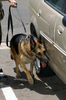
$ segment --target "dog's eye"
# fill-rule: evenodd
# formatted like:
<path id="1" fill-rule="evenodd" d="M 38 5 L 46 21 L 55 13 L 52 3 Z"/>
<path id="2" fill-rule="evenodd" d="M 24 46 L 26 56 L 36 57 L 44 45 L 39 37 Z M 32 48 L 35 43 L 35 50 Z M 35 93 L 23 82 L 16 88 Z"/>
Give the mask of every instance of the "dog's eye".
<path id="1" fill-rule="evenodd" d="M 39 45 L 38 44 L 38 48 L 41 49 L 41 46 Z"/>
<path id="2" fill-rule="evenodd" d="M 43 51 L 43 54 L 47 53 L 45 52 L 47 51 Z"/>
<path id="3" fill-rule="evenodd" d="M 41 56 L 42 55 L 39 51 L 38 55 Z"/>

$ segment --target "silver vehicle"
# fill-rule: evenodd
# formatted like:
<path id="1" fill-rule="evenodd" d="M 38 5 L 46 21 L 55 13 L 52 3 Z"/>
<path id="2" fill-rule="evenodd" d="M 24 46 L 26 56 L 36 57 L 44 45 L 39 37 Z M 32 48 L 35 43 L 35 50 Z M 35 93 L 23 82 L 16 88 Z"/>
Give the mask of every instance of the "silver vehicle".
<path id="1" fill-rule="evenodd" d="M 51 68 L 61 79 L 66 85 L 66 0 L 30 0 L 29 6 L 30 10 L 30 26 L 31 34 L 32 34 L 38 38 L 40 34 L 42 36 L 43 40 L 43 44 L 45 45 L 47 52 L 48 53 L 46 53 L 49 59 L 48 61 Z M 42 67 L 41 66 L 39 59 L 38 61 L 36 61 L 38 68 Z"/>

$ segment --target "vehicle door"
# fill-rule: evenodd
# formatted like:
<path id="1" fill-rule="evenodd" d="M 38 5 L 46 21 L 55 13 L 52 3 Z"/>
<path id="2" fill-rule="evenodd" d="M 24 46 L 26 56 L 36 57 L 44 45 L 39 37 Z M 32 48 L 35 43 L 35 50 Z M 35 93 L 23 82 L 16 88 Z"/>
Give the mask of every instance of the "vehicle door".
<path id="1" fill-rule="evenodd" d="M 61 11 L 59 13 L 58 19 L 56 23 L 55 34 L 55 45 L 54 45 L 56 49 L 55 52 L 55 57 L 56 61 L 55 59 L 55 65 L 58 67 L 57 72 L 58 72 L 60 77 L 62 77 L 63 80 L 66 84 L 66 25 L 64 26 L 65 21 L 63 24 L 63 19 L 65 15 L 66 17 L 65 13 L 66 15 L 66 0 L 61 0 L 63 1 L 62 4 Z M 65 19 L 64 18 L 64 20 L 65 20 Z"/>
<path id="2" fill-rule="evenodd" d="M 44 43 L 48 53 L 50 59 L 54 62 L 55 62 L 55 57 L 54 59 L 55 53 L 54 43 L 55 39 L 55 31 L 56 23 L 58 19 L 59 13 L 54 9 L 52 8 L 54 7 L 51 2 L 52 1 L 54 0 L 41 0 L 37 9 L 37 21 L 40 32 L 40 33 L 44 38 Z"/>
<path id="3" fill-rule="evenodd" d="M 40 4 L 39 3 L 38 13 L 41 9 L 41 13 L 39 13 L 40 17 L 39 15 L 38 19 L 40 30 L 41 35 L 45 36 L 44 37 L 48 42 L 45 43 L 48 51 L 48 53 L 55 66 L 53 66 L 55 71 L 62 80 L 66 83 L 66 77 L 65 79 L 66 75 L 66 28 L 63 23 L 63 19 L 66 13 L 66 0 L 45 0 L 45 2 L 42 1 L 44 0 L 42 0 Z M 43 9 L 44 6 L 44 11 Z"/>

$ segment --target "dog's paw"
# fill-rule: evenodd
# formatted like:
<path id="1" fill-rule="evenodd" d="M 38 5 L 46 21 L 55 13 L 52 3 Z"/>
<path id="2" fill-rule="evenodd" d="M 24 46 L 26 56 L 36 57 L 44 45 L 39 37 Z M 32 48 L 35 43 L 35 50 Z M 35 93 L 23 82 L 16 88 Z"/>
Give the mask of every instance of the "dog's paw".
<path id="1" fill-rule="evenodd" d="M 17 74 L 16 76 L 17 78 L 21 78 L 21 74 Z"/>
<path id="2" fill-rule="evenodd" d="M 35 84 L 35 79 L 33 74 L 32 77 Z"/>
<path id="3" fill-rule="evenodd" d="M 33 79 L 29 79 L 28 81 L 32 86 L 34 83 Z"/>
<path id="4" fill-rule="evenodd" d="M 32 76 L 28 77 L 28 81 L 32 86 L 34 83 L 34 81 L 32 77 L 30 77 Z"/>

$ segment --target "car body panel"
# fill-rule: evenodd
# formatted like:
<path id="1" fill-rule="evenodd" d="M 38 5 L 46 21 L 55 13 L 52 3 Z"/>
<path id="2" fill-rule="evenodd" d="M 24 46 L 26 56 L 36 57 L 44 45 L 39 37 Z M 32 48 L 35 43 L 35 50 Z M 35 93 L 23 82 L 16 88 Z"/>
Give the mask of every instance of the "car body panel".
<path id="1" fill-rule="evenodd" d="M 47 55 L 49 58 L 49 64 L 52 66 L 50 66 L 54 71 L 61 79 L 66 85 L 66 38 L 65 40 L 66 36 L 65 38 L 66 34 L 66 28 L 63 24 L 62 22 L 64 15 L 60 13 L 60 11 L 55 9 L 48 3 L 43 0 L 31 0 L 30 3 L 30 10 L 31 18 L 30 22 L 34 24 L 35 27 L 37 32 L 37 33 L 38 38 L 41 33 L 41 35 L 44 39 L 43 38 L 43 42 L 47 50 Z M 60 9 L 59 7 L 58 9 Z"/>
<path id="2" fill-rule="evenodd" d="M 48 52 L 50 59 L 51 57 L 54 62 L 55 60 L 54 56 L 55 54 L 54 50 L 55 52 L 54 48 L 55 50 L 53 43 L 54 45 L 55 36 L 55 32 L 54 34 L 55 30 L 54 32 L 55 28 L 55 25 L 57 21 L 58 17 L 58 16 L 57 12 L 53 9 L 50 9 L 52 8 L 48 6 L 50 5 L 48 5 L 42 0 L 41 1 L 37 9 L 37 13 L 38 13 L 40 9 L 41 11 L 40 17 L 39 15 L 37 19 L 38 26 L 40 30 L 40 35 L 41 33 L 42 32 L 45 37 L 46 35 L 46 38 L 49 42 L 46 43 L 47 52 Z M 45 9 L 42 8 L 46 7 L 45 8 Z M 47 13 L 46 14 L 46 12 L 47 12 Z M 48 47 L 49 47 L 49 48 L 48 49 Z"/>
<path id="3" fill-rule="evenodd" d="M 31 0 L 29 5 L 30 11 L 30 15 L 31 17 L 30 22 L 31 24 L 32 22 L 35 27 L 37 34 L 39 31 L 37 21 L 36 16 L 37 18 L 37 15 L 36 10 L 39 4 L 38 0 L 35 1 L 36 0 Z M 42 0 L 39 0 L 40 1 Z M 34 4 L 34 2 L 35 2 L 35 3 Z"/>

